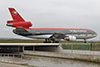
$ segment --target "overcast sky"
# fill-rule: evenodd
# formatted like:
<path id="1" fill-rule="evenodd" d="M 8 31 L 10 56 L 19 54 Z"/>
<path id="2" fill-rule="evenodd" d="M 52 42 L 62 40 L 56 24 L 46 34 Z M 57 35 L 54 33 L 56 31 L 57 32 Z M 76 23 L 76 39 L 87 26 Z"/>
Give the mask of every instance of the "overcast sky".
<path id="1" fill-rule="evenodd" d="M 99 35 L 95 38 L 93 39 L 99 39 L 100 41 L 100 0 L 0 0 L 0 39 L 1 37 L 4 38 L 25 38 L 21 36 L 19 36 L 10 31 L 15 28 L 7 27 L 6 25 L 6 21 L 8 20 L 12 20 L 12 19 L 8 10 L 8 7 L 12 7 L 16 8 L 17 11 L 22 15 L 25 20 L 30 21 L 33 23 L 33 28 L 35 27 L 39 27 L 39 28 L 43 27 L 47 27 L 51 28 L 49 27 L 58 28 L 84 28 L 91 29 L 97 32 L 98 34 Z"/>

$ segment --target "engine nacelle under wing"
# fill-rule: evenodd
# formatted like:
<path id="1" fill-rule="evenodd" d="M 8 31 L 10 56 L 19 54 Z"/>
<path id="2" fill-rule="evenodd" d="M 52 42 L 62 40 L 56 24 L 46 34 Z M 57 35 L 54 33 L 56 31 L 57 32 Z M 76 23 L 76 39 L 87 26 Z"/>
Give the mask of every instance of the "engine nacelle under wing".
<path id="1" fill-rule="evenodd" d="M 76 37 L 74 36 L 66 36 L 64 39 L 68 41 L 76 41 Z"/>

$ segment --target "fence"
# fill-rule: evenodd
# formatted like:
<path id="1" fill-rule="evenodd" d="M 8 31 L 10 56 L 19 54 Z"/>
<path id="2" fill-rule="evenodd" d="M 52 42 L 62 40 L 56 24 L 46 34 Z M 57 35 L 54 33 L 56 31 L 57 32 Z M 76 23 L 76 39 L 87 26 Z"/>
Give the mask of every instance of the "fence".
<path id="1" fill-rule="evenodd" d="M 77 50 L 87 50 L 96 51 L 100 51 L 100 43 L 63 43 L 62 46 L 63 49 L 72 50 L 70 49 Z"/>
<path id="2" fill-rule="evenodd" d="M 100 51 L 100 43 L 92 43 L 92 47 L 91 45 L 93 51 Z"/>
<path id="3" fill-rule="evenodd" d="M 3 62 L 13 63 L 20 64 L 26 64 L 25 60 L 23 59 L 23 55 L 22 54 L 18 55 L 20 54 L 0 54 L 0 61 Z"/>

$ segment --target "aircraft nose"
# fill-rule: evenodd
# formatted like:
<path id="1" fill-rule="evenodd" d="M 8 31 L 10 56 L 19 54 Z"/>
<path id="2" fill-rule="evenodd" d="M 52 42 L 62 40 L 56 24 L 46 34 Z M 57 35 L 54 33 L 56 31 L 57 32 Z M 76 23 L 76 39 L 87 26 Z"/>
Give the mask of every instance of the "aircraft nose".
<path id="1" fill-rule="evenodd" d="M 97 35 L 96 31 L 93 36 L 96 37 Z"/>

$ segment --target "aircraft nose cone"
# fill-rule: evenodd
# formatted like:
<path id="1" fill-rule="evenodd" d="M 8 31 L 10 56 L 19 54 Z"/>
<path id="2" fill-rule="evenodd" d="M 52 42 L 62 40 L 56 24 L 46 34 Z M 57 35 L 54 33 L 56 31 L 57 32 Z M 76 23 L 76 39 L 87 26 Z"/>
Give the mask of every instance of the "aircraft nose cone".
<path id="1" fill-rule="evenodd" d="M 97 35 L 96 31 L 95 34 L 92 36 L 96 37 Z"/>

